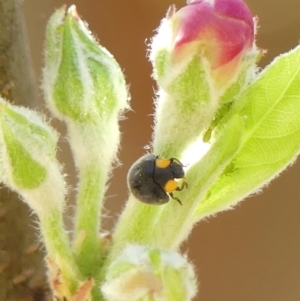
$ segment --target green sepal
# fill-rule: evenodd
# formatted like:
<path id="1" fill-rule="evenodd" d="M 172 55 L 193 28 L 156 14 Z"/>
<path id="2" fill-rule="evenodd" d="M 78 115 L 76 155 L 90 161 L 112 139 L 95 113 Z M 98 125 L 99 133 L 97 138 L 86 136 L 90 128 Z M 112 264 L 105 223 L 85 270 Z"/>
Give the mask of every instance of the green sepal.
<path id="1" fill-rule="evenodd" d="M 56 132 L 53 130 L 34 113 L 26 109 L 12 106 L 1 99 L 1 108 L 0 112 L 2 136 L 2 146 L 1 155 L 2 159 L 3 179 L 9 186 L 16 187 L 20 189 L 33 189 L 38 187 L 46 180 L 47 174 L 47 166 L 42 164 L 49 159 L 55 160 L 57 136 Z"/>
<path id="2" fill-rule="evenodd" d="M 155 126 L 153 146 L 154 152 L 164 157 L 175 157 L 180 158 L 184 150 L 196 139 L 201 136 L 201 133 L 206 129 L 219 106 L 211 96 L 209 87 L 205 77 L 205 73 L 197 57 L 195 57 L 186 67 L 184 71 L 175 77 L 171 71 L 169 77 L 158 81 L 162 88 L 156 101 L 157 107 L 155 116 L 156 122 Z"/>
<path id="3" fill-rule="evenodd" d="M 45 168 L 30 156 L 30 155 L 18 140 L 13 138 L 13 133 L 10 132 L 9 129 L 3 126 L 4 138 L 6 145 L 7 153 L 9 157 L 12 168 L 12 176 L 14 181 L 16 185 L 22 188 L 32 189 L 37 187 L 45 180 L 47 173 Z"/>

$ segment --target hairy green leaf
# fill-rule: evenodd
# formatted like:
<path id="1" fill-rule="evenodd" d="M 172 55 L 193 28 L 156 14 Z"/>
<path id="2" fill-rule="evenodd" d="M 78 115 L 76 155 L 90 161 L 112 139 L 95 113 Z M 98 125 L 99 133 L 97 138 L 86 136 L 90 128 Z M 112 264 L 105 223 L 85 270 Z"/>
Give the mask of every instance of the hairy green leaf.
<path id="1" fill-rule="evenodd" d="M 244 118 L 245 131 L 242 140 L 242 146 L 230 164 L 200 204 L 195 213 L 195 219 L 207 216 L 235 205 L 237 202 L 267 183 L 292 162 L 299 152 L 300 146 L 300 120 L 299 116 L 300 108 L 300 46 L 291 51 L 279 57 L 261 73 L 256 82 L 243 93 L 226 118 L 230 119 L 233 115 L 238 114 Z"/>

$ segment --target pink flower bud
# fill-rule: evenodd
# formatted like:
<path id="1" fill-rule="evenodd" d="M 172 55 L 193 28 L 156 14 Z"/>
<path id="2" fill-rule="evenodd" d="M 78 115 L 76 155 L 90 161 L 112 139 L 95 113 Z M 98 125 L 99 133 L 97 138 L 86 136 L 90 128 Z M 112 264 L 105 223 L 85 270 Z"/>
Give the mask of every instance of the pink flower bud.
<path id="1" fill-rule="evenodd" d="M 206 59 L 212 76 L 217 83 L 222 84 L 235 76 L 240 62 L 247 52 L 256 49 L 254 44 L 255 26 L 251 13 L 245 3 L 241 0 L 196 0 L 170 15 L 168 20 L 172 22 L 172 62 L 175 64 L 188 59 L 198 53 Z"/>

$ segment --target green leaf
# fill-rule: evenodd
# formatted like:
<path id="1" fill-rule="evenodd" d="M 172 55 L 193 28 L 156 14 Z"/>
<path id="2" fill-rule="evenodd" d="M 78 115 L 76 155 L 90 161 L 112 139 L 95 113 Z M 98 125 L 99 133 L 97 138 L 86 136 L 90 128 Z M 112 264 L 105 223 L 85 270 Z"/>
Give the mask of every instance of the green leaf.
<path id="1" fill-rule="evenodd" d="M 230 119 L 233 114 L 238 114 L 244 118 L 245 131 L 242 140 L 242 146 L 237 154 L 218 180 L 199 205 L 195 213 L 195 218 L 198 219 L 215 213 L 222 210 L 229 208 L 248 195 L 267 183 L 291 163 L 298 154 L 300 147 L 300 120 L 299 116 L 300 108 L 300 45 L 293 50 L 279 57 L 261 73 L 257 81 L 244 92 L 232 108 L 231 113 L 225 118 Z"/>

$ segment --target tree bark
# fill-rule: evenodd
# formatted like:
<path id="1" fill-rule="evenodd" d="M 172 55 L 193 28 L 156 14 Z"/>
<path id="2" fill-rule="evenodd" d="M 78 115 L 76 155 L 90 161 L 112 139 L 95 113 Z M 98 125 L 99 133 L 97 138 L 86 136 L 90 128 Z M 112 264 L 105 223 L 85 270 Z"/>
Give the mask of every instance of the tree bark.
<path id="1" fill-rule="evenodd" d="M 45 271 L 43 260 L 44 254 L 42 245 L 38 240 L 36 225 L 37 218 L 20 199 L 17 194 L 10 191 L 5 187 L 0 187 L 0 300 L 7 301 L 40 301 L 49 300 Z M 21 0 L 0 0 L 0 95 L 15 104 L 31 107 L 37 106 L 38 100 L 38 95 L 36 82 L 30 58 L 27 37 L 23 17 L 21 10 Z"/>

